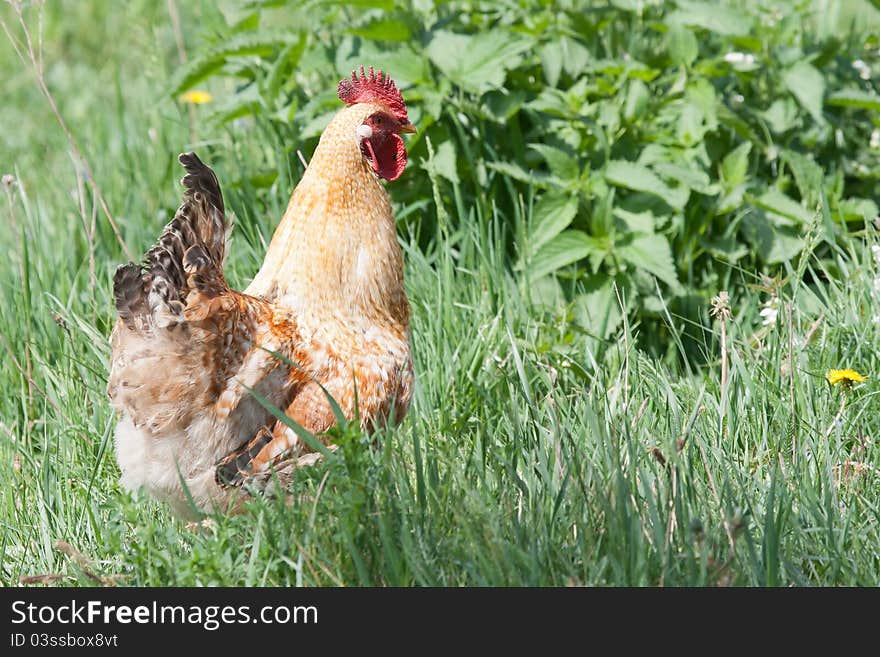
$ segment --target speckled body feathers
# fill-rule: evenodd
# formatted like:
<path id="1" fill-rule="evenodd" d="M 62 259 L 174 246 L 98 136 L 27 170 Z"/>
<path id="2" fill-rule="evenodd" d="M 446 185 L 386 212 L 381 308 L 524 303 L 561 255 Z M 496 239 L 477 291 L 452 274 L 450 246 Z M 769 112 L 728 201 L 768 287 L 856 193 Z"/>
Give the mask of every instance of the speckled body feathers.
<path id="1" fill-rule="evenodd" d="M 141 265 L 129 263 L 116 272 L 114 290 L 119 319 L 113 332 L 109 394 L 120 415 L 116 436 L 116 451 L 124 487 L 143 488 L 185 516 L 193 509 L 234 508 L 241 498 L 240 485 L 268 473 L 281 462 L 312 461 L 310 451 L 286 425 L 276 421 L 248 391 L 252 388 L 312 433 L 322 434 L 335 422 L 322 385 L 350 418 L 354 417 L 356 399 L 364 429 L 401 419 L 408 408 L 413 380 L 409 330 L 409 308 L 403 286 L 403 264 L 387 192 L 361 154 L 355 128 L 378 107 L 365 103 L 344 108 L 328 126 L 275 234 L 260 271 L 244 293 L 229 289 L 222 272 L 229 230 L 217 177 L 193 153 L 180 157 L 187 171 L 183 203 Z"/>

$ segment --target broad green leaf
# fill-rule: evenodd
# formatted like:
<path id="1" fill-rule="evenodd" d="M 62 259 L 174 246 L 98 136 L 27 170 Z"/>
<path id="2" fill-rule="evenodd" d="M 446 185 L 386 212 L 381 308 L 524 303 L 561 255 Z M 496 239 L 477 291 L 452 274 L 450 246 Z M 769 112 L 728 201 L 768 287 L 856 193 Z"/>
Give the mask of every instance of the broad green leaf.
<path id="1" fill-rule="evenodd" d="M 434 163 L 437 173 L 445 178 L 454 184 L 459 184 L 459 179 L 457 171 L 457 158 L 454 145 L 452 140 L 447 140 L 438 147 L 434 157 Z"/>
<path id="2" fill-rule="evenodd" d="M 548 274 L 582 259 L 599 248 L 597 242 L 581 231 L 575 230 L 568 230 L 559 234 L 535 253 L 528 265 L 531 276 L 537 278 Z"/>
<path id="3" fill-rule="evenodd" d="M 769 189 L 762 195 L 754 200 L 755 204 L 759 207 L 781 219 L 783 224 L 792 222 L 801 223 L 810 223 L 814 215 L 800 204 L 776 189 Z"/>
<path id="4" fill-rule="evenodd" d="M 389 11 L 393 8 L 394 4 L 393 0 L 318 0 L 315 4 L 336 5 L 343 5 L 355 7 L 381 9 Z"/>
<path id="5" fill-rule="evenodd" d="M 232 25 L 230 27 L 233 33 L 237 33 L 255 30 L 259 28 L 260 18 L 260 13 L 255 11 L 244 15 Z"/>
<path id="6" fill-rule="evenodd" d="M 533 143 L 528 146 L 541 154 L 545 160 L 552 174 L 563 181 L 572 181 L 577 179 L 580 173 L 580 169 L 577 162 L 573 156 L 558 148 L 542 144 Z"/>
<path id="7" fill-rule="evenodd" d="M 731 5 L 721 2 L 705 2 L 690 0 L 677 0 L 678 10 L 671 13 L 667 19 L 667 23 L 681 23 L 687 25 L 699 27 L 723 36 L 746 36 L 751 32 L 753 23 L 751 18 Z"/>
<path id="8" fill-rule="evenodd" d="M 679 284 L 673 260 L 670 246 L 666 238 L 661 235 L 653 234 L 645 234 L 636 236 L 628 243 L 614 247 L 616 254 L 637 268 L 647 271 L 674 289 L 678 290 Z"/>
<path id="9" fill-rule="evenodd" d="M 629 82 L 625 105 L 623 114 L 625 119 L 630 122 L 642 116 L 650 100 L 650 93 L 647 86 L 643 81 L 636 79 Z"/>
<path id="10" fill-rule="evenodd" d="M 606 338 L 616 330 L 623 318 L 620 304 L 614 291 L 612 279 L 604 275 L 595 275 L 588 278 L 584 283 L 584 293 L 576 296 L 573 302 L 573 314 L 575 322 L 587 330 L 601 338 Z"/>
<path id="11" fill-rule="evenodd" d="M 874 93 L 856 89 L 843 89 L 830 94 L 826 100 L 826 104 L 834 106 L 859 108 L 880 112 L 880 96 Z"/>
<path id="12" fill-rule="evenodd" d="M 725 156 L 721 164 L 720 172 L 724 182 L 731 186 L 736 186 L 745 182 L 748 171 L 749 162 L 748 157 L 750 153 L 752 145 L 750 142 L 744 142 Z"/>
<path id="13" fill-rule="evenodd" d="M 749 254 L 749 248 L 734 236 L 726 236 L 713 239 L 709 235 L 698 238 L 699 243 L 710 253 L 723 261 L 734 263 Z"/>
<path id="14" fill-rule="evenodd" d="M 677 136 L 680 142 L 686 146 L 691 147 L 701 141 L 706 132 L 706 128 L 703 122 L 703 114 L 700 108 L 689 102 L 685 102 L 681 108 L 677 130 Z"/>
<path id="15" fill-rule="evenodd" d="M 350 30 L 351 33 L 364 38 L 376 40 L 389 41 L 408 41 L 411 37 L 411 32 L 409 26 L 404 21 L 397 19 L 384 17 L 372 21 L 365 25 Z"/>
<path id="16" fill-rule="evenodd" d="M 480 108 L 484 111 L 486 115 L 499 123 L 506 124 L 521 108 L 526 98 L 526 94 L 521 91 L 514 91 L 509 93 L 499 90 L 492 90 L 483 95 L 483 102 Z"/>
<path id="17" fill-rule="evenodd" d="M 563 70 L 573 78 L 579 77 L 588 63 L 591 57 L 590 52 L 586 46 L 573 38 L 567 37 L 562 37 L 559 41 L 562 48 L 563 60 Z"/>
<path id="18" fill-rule="evenodd" d="M 640 13 L 644 12 L 647 4 L 646 0 L 610 0 L 610 4 L 615 7 L 622 10 Z"/>
<path id="19" fill-rule="evenodd" d="M 534 254 L 545 244 L 554 238 L 571 224 L 577 213 L 578 205 L 578 198 L 574 195 L 555 192 L 548 192 L 543 195 L 534 208 L 534 213 L 529 233 L 527 248 L 529 254 Z"/>
<path id="20" fill-rule="evenodd" d="M 782 134 L 795 127 L 800 123 L 797 106 L 795 102 L 789 98 L 775 100 L 767 110 L 759 113 L 767 122 L 771 130 L 776 134 Z"/>
<path id="21" fill-rule="evenodd" d="M 441 30 L 434 33 L 426 52 L 431 61 L 455 84 L 469 91 L 480 92 L 503 85 L 507 70 L 517 67 L 522 58 L 521 54 L 531 46 L 531 41 L 499 29 L 495 29 L 471 35 L 460 34 Z"/>
<path id="22" fill-rule="evenodd" d="M 486 162 L 486 167 L 513 179 L 518 181 L 535 185 L 538 188 L 546 188 L 553 185 L 558 185 L 562 182 L 552 177 L 525 170 L 519 165 L 507 162 Z"/>
<path id="23" fill-rule="evenodd" d="M 811 158 L 796 151 L 784 150 L 781 156 L 782 160 L 789 166 L 794 176 L 801 197 L 808 207 L 816 207 L 824 182 L 824 175 L 822 170 Z"/>
<path id="24" fill-rule="evenodd" d="M 674 64 L 681 66 L 690 66 L 694 61 L 698 54 L 698 45 L 697 40 L 693 33 L 686 27 L 680 23 L 675 22 L 670 25 L 667 35 L 667 47 L 671 59 Z"/>
<path id="25" fill-rule="evenodd" d="M 540 50 L 540 57 L 546 83 L 551 87 L 556 87 L 559 81 L 561 75 L 564 57 L 561 42 L 555 40 L 543 45 Z"/>
<path id="26" fill-rule="evenodd" d="M 873 200 L 861 198 L 849 198 L 841 201 L 838 206 L 839 211 L 842 217 L 846 221 L 851 221 L 855 220 L 862 221 L 871 221 L 878 216 L 878 206 Z"/>
<path id="27" fill-rule="evenodd" d="M 715 89 L 709 81 L 703 78 L 696 78 L 690 82 L 687 86 L 685 94 L 685 98 L 689 103 L 698 108 L 702 116 L 701 119 L 704 125 L 704 131 L 716 129 L 718 124 L 717 110 L 719 105 Z"/>
<path id="28" fill-rule="evenodd" d="M 817 123 L 823 124 L 825 120 L 822 114 L 823 100 L 825 89 L 825 80 L 821 73 L 806 61 L 799 61 L 783 74 L 783 80 L 786 86 L 799 102 L 811 115 Z"/>
<path id="29" fill-rule="evenodd" d="M 674 180 L 700 193 L 710 195 L 717 194 L 719 190 L 716 186 L 711 185 L 710 177 L 703 171 L 687 167 L 676 163 L 667 161 L 655 163 L 653 167 L 656 172 L 665 178 Z"/>
<path id="30" fill-rule="evenodd" d="M 561 284 L 555 277 L 547 276 L 529 279 L 529 294 L 531 302 L 537 305 L 547 308 L 558 308 L 566 306 L 568 300 Z"/>
<path id="31" fill-rule="evenodd" d="M 624 222 L 626 229 L 633 232 L 644 233 L 653 233 L 659 221 L 650 210 L 639 212 L 633 212 L 620 207 L 613 208 L 613 215 Z"/>
<path id="32" fill-rule="evenodd" d="M 762 212 L 750 212 L 743 220 L 741 225 L 746 238 L 765 263 L 774 264 L 792 260 L 803 248 L 804 242 L 793 227 L 775 227 Z"/>
<path id="33" fill-rule="evenodd" d="M 408 45 L 399 45 L 395 47 L 380 44 L 370 41 L 362 41 L 360 48 L 354 46 L 354 39 L 345 52 L 338 52 L 336 58 L 337 73 L 342 76 L 348 76 L 354 70 L 367 62 L 375 68 L 390 73 L 400 89 L 405 89 L 409 85 L 427 81 L 431 79 L 430 68 L 424 57 L 417 53 Z"/>
<path id="34" fill-rule="evenodd" d="M 689 189 L 680 187 L 676 188 L 671 187 L 662 181 L 653 171 L 642 165 L 622 160 L 608 161 L 605 172 L 605 179 L 610 183 L 617 186 L 654 195 L 660 198 L 674 208 L 682 208 L 686 203 L 689 196 Z"/>

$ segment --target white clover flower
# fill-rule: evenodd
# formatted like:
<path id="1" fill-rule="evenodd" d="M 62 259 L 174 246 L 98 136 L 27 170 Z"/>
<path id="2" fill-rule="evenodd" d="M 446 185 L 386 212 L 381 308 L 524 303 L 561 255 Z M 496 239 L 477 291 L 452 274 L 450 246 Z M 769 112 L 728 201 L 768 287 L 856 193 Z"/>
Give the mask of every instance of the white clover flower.
<path id="1" fill-rule="evenodd" d="M 871 246 L 871 249 L 875 264 L 880 265 L 880 245 L 875 244 Z"/>
<path id="2" fill-rule="evenodd" d="M 875 149 L 880 148 L 880 130 L 874 129 L 871 134 L 870 141 L 870 147 Z"/>
<path id="3" fill-rule="evenodd" d="M 735 51 L 726 54 L 724 57 L 724 61 L 731 64 L 739 64 L 750 65 L 755 63 L 755 58 L 753 54 Z"/>
<path id="4" fill-rule="evenodd" d="M 767 326 L 774 325 L 777 321 L 779 309 L 779 299 L 774 294 L 768 301 L 764 303 L 762 308 L 759 313 L 763 318 L 762 325 Z"/>
<path id="5" fill-rule="evenodd" d="M 11 174 L 4 174 L 2 177 L 2 185 L 6 187 L 12 187 L 15 183 L 15 177 Z"/>
<path id="6" fill-rule="evenodd" d="M 869 80 L 872 74 L 871 70 L 867 63 L 860 59 L 852 61 L 852 67 L 859 72 L 859 77 L 864 80 Z"/>

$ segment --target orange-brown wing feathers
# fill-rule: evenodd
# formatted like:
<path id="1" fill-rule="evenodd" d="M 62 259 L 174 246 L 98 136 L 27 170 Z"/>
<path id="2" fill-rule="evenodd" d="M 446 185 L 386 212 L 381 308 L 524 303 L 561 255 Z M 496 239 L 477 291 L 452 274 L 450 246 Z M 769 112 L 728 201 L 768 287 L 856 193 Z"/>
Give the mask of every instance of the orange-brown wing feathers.
<path id="1" fill-rule="evenodd" d="M 194 153 L 185 153 L 179 157 L 187 172 L 182 180 L 185 190 L 182 203 L 174 217 L 166 226 L 158 241 L 146 254 L 142 266 L 131 263 L 119 267 L 114 278 L 114 294 L 118 313 L 123 322 L 130 328 L 144 328 L 149 325 L 164 327 L 183 320 L 183 310 L 190 287 L 190 275 L 197 272 L 199 280 L 209 280 L 214 287 L 227 287 L 221 271 L 226 250 L 227 235 L 230 226 L 225 217 L 223 198 L 216 176 Z"/>

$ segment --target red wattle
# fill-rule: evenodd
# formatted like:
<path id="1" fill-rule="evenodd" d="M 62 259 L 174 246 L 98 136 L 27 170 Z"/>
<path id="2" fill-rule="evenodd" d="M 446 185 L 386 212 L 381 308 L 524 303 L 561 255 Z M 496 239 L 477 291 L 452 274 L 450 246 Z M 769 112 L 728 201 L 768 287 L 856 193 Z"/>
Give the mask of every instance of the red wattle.
<path id="1" fill-rule="evenodd" d="M 400 177 L 404 170 L 407 162 L 407 155 L 403 140 L 396 134 L 390 133 L 377 140 L 375 136 L 364 140 L 364 144 L 370 156 L 370 162 L 373 169 L 380 177 L 393 181 Z"/>

